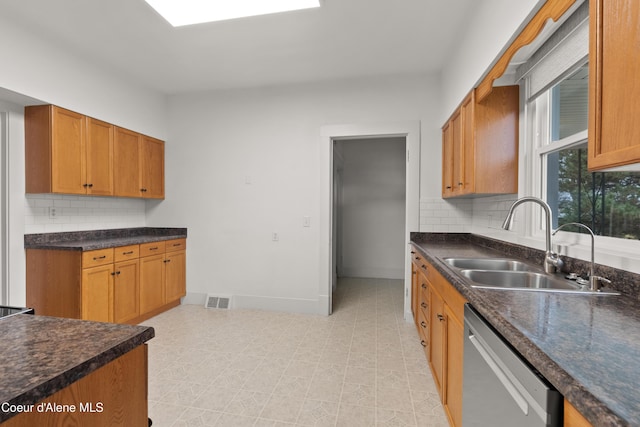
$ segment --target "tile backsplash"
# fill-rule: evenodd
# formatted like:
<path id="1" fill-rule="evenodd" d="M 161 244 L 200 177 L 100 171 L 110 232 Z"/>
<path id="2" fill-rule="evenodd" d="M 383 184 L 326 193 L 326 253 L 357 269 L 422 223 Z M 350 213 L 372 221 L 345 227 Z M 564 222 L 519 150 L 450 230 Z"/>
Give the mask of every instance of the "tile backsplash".
<path id="1" fill-rule="evenodd" d="M 25 234 L 76 231 L 119 228 L 142 227 L 146 226 L 145 212 L 146 204 L 145 200 L 105 197 L 79 196 L 43 194 L 26 194 L 25 199 Z M 55 209 L 55 216 L 51 212 L 51 208 Z"/>
<path id="2" fill-rule="evenodd" d="M 491 196 L 474 198 L 448 199 L 436 198 L 424 198 L 420 200 L 420 232 L 458 232 L 462 233 L 481 232 L 490 229 L 500 229 L 502 224 L 513 201 L 517 200 L 517 195 L 513 194 Z"/>

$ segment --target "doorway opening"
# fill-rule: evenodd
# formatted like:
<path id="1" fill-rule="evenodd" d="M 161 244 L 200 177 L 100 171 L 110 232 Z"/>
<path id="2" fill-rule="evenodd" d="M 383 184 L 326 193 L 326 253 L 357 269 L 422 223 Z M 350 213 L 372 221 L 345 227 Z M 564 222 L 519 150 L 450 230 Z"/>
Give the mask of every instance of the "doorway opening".
<path id="1" fill-rule="evenodd" d="M 367 277 L 401 280 L 404 290 L 404 318 L 410 319 L 410 297 L 411 283 L 409 236 L 411 231 L 419 231 L 419 175 L 420 121 L 410 122 L 357 125 L 326 126 L 322 128 L 323 144 L 322 158 L 323 170 L 328 176 L 324 179 L 322 195 L 328 203 L 323 205 L 321 224 L 321 244 L 324 249 L 321 254 L 320 300 L 324 305 L 319 311 L 331 314 L 333 307 L 332 298 L 337 286 L 338 276 Z"/>

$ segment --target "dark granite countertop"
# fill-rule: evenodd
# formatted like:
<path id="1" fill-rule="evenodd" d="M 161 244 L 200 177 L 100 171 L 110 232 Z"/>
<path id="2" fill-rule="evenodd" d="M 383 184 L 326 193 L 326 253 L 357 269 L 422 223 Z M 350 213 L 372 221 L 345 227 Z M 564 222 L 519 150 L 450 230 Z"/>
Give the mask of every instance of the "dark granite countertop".
<path id="1" fill-rule="evenodd" d="M 541 252 L 473 235 L 449 235 L 432 233 L 412 233 L 412 240 L 425 257 L 482 315 L 526 359 L 579 411 L 596 427 L 640 425 L 640 318 L 638 295 L 629 293 L 616 296 L 561 294 L 556 293 L 479 289 L 470 287 L 468 282 L 457 274 L 456 270 L 441 260 L 447 257 L 506 257 L 518 258 L 536 265 L 541 265 Z M 639 275 L 611 269 L 610 273 L 619 279 L 617 291 L 634 292 L 640 284 Z"/>
<path id="2" fill-rule="evenodd" d="M 28 234 L 24 236 L 25 249 L 47 249 L 66 250 L 85 251 L 132 245 L 172 239 L 187 238 L 187 228 L 161 228 L 141 227 L 135 228 L 83 231 L 54 233 Z"/>
<path id="3" fill-rule="evenodd" d="M 150 327 L 93 322 L 80 320 L 21 314 L 0 319 L 0 340 L 3 344 L 0 359 L 0 403 L 19 404 L 27 405 L 34 404 L 73 383 L 154 337 L 154 330 Z M 4 412 L 0 408 L 0 423 L 16 414 Z"/>

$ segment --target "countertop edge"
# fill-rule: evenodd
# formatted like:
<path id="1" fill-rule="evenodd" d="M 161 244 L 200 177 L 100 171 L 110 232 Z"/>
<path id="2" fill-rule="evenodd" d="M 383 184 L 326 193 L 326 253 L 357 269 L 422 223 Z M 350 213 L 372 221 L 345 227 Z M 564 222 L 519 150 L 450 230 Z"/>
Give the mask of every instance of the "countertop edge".
<path id="1" fill-rule="evenodd" d="M 466 284 L 461 281 L 457 274 L 448 267 L 437 257 L 431 254 L 420 245 L 428 243 L 411 240 L 411 244 L 445 277 L 502 336 L 537 370 L 589 421 L 594 425 L 601 426 L 615 426 L 628 425 L 628 422 L 612 411 L 606 404 L 596 397 L 579 382 L 570 375 L 516 327 L 506 320 L 501 314 L 494 310 L 483 300 L 480 292 L 476 292 Z M 468 243 L 473 245 L 473 241 Z"/>
<path id="2" fill-rule="evenodd" d="M 28 405 L 35 404 L 72 384 L 134 349 L 144 344 L 155 336 L 155 332 L 153 327 L 144 326 L 144 330 L 137 333 L 118 344 L 92 357 L 84 362 L 74 366 L 62 373 L 48 380 L 36 385 L 29 390 L 6 401 L 6 403 L 13 405 Z M 16 413 L 0 411 L 0 424 L 18 414 Z"/>
<path id="3" fill-rule="evenodd" d="M 82 251 L 86 251 L 162 241 L 187 238 L 187 228 L 162 228 L 143 227 L 139 228 L 102 230 L 93 230 L 73 232 L 30 234 L 24 234 L 24 249 Z"/>

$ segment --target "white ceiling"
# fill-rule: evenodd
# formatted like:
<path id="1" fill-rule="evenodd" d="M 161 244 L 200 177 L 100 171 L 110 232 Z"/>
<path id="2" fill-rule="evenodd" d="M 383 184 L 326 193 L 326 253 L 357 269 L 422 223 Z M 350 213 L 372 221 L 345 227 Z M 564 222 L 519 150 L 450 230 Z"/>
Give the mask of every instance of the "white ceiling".
<path id="1" fill-rule="evenodd" d="M 468 21 L 482 2 L 478 0 L 322 0 L 322 8 L 183 27 L 173 28 L 143 0 L 2 0 L 0 11 L 5 18 L 54 43 L 126 78 L 164 93 L 171 94 L 204 90 L 259 86 L 391 74 L 416 73 L 440 70 L 461 37 Z"/>

